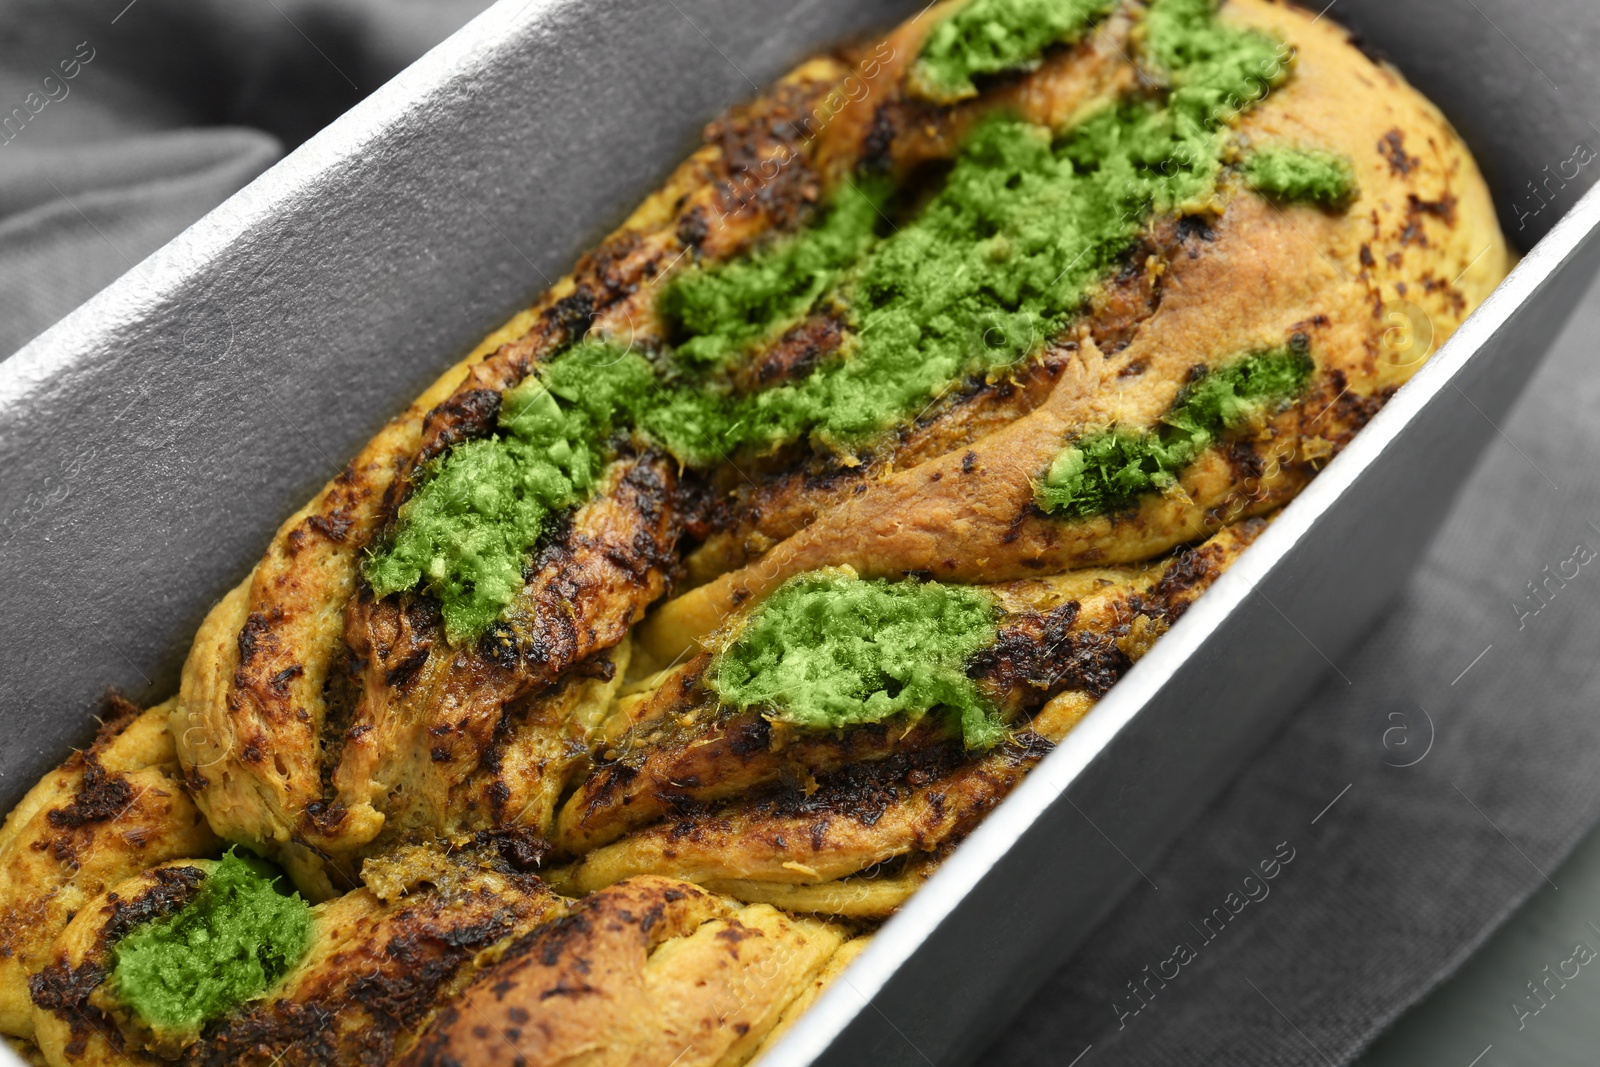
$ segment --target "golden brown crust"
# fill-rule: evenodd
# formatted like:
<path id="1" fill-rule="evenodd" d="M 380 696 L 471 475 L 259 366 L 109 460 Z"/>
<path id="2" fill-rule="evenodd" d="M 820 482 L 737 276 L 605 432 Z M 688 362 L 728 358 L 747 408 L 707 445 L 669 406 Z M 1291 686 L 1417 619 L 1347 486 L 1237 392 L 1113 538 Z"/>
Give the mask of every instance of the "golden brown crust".
<path id="1" fill-rule="evenodd" d="M 118 1003 L 105 985 L 115 943 L 138 923 L 169 914 L 194 897 L 213 862 L 176 860 L 118 884 L 85 907 L 57 940 L 48 964 L 33 980 L 34 1013 L 41 1052 L 55 1067 L 92 1067 L 99 1064 L 179 1062 L 206 1067 L 241 1064 L 269 1065 L 386 1064 L 406 1048 L 439 1005 L 460 990 L 514 938 L 565 913 L 566 903 L 549 892 L 537 878 L 480 864 L 469 857 L 454 860 L 420 849 L 395 859 L 412 870 L 408 892 L 388 902 L 364 888 L 313 908 L 311 942 L 304 958 L 262 996 L 207 1024 L 197 1039 L 156 1038 Z"/>
<path id="2" fill-rule="evenodd" d="M 807 914 L 847 921 L 877 922 L 889 918 L 921 887 L 937 865 L 936 858 L 927 857 L 896 864 L 897 870 L 887 874 L 880 871 L 812 884 L 795 884 L 752 879 L 708 880 L 704 888 L 747 903 L 767 904 L 793 914 Z"/>
<path id="3" fill-rule="evenodd" d="M 566 903 L 552 894 L 535 878 L 509 871 L 467 870 L 445 886 L 424 886 L 388 905 L 364 888 L 317 907 L 314 942 L 306 958 L 266 1000 L 251 1002 L 208 1028 L 201 1043 L 185 1051 L 184 1062 L 209 1067 L 244 1064 L 316 1067 L 329 1063 L 386 1065 L 405 1050 L 439 1006 L 463 988 L 479 969 L 492 963 L 510 940 L 565 913 Z"/>
<path id="4" fill-rule="evenodd" d="M 620 679 L 617 645 L 664 589 L 680 530 L 674 503 L 676 476 L 672 465 L 656 455 L 618 461 L 603 480 L 603 489 L 541 553 L 527 586 L 485 636 L 471 645 L 453 648 L 445 639 L 438 611 L 425 599 L 407 596 L 377 601 L 365 590 L 347 608 L 347 642 L 361 691 L 347 724 L 331 738 L 330 796 L 302 819 L 302 836 L 322 849 L 346 852 L 369 843 L 344 830 L 344 820 L 362 821 L 364 811 L 382 813 L 382 833 L 360 852 L 368 853 L 412 829 L 425 829 L 451 837 L 482 830 L 546 832 L 556 799 L 587 752 L 588 713 L 605 706 Z"/>
<path id="5" fill-rule="evenodd" d="M 759 713 L 721 714 L 713 695 L 701 689 L 693 705 L 665 710 L 664 717 L 645 721 L 626 735 L 581 783 L 563 807 L 556 825 L 555 843 L 565 854 L 578 855 L 616 839 L 628 830 L 687 809 L 738 796 L 778 779 L 804 782 L 816 775 L 861 761 L 884 758 L 895 751 L 935 743 L 947 733 L 942 724 L 932 719 L 908 730 L 903 724 L 873 724 L 837 733 L 795 738 L 784 744 L 783 733 Z"/>
<path id="6" fill-rule="evenodd" d="M 51 945 L 76 912 L 110 885 L 172 858 L 210 853 L 221 846 L 182 787 L 172 741 L 165 728 L 168 706 L 159 706 L 143 712 L 121 700 L 113 700 L 110 715 L 90 749 L 76 753 L 32 789 L 0 828 L 0 1032 L 28 1038 L 34 1030 L 27 981 L 45 962 Z"/>
<path id="7" fill-rule="evenodd" d="M 886 759 L 850 766 L 818 779 L 814 790 L 775 788 L 747 799 L 657 823 L 589 852 L 569 867 L 551 873 L 552 884 L 561 892 L 582 895 L 624 879 L 646 874 L 660 874 L 698 883 L 752 881 L 807 884 L 836 880 L 915 852 L 932 852 L 968 833 L 1053 746 L 1041 737 L 1025 731 L 978 760 L 968 759 L 957 740 L 923 750 L 898 752 Z"/>
<path id="8" fill-rule="evenodd" d="M 438 1067 L 458 1063 L 564 1065 L 673 1064 L 677 1067 L 743 1063 L 780 1020 L 785 1006 L 811 984 L 847 937 L 841 929 L 823 922 L 787 916 L 766 905 L 739 907 L 694 885 L 646 876 L 618 884 L 586 898 L 567 916 L 520 939 L 458 999 L 446 1007 L 402 1064 L 406 1067 Z"/>
<path id="9" fill-rule="evenodd" d="M 842 945 L 829 960 L 827 964 L 786 1008 L 780 1021 L 768 1035 L 751 1057 L 752 1062 L 758 1061 L 787 1031 L 833 981 L 838 978 L 871 943 L 872 937 L 868 935 L 854 938 Z"/>
<path id="10" fill-rule="evenodd" d="M 809 795 L 819 779 L 898 754 L 944 752 L 952 742 L 947 727 L 932 717 L 914 726 L 889 721 L 832 733 L 793 735 L 756 712 L 729 713 L 702 682 L 709 656 L 703 655 L 659 680 L 653 693 L 635 711 L 634 724 L 611 743 L 563 807 L 556 824 L 556 847 L 568 855 L 584 855 L 656 820 L 667 819 L 678 833 L 718 805 L 772 788 Z M 971 673 L 1009 721 L 1026 720 L 1061 694 L 1080 694 L 1075 715 L 1080 718 L 1263 530 L 1265 521 L 1253 518 L 1231 526 L 1201 545 L 1159 562 L 987 586 L 1003 610 L 996 643 L 973 661 Z M 793 862 L 810 867 L 808 855 L 796 855 Z M 683 867 L 665 871 L 686 878 Z M 944 843 L 928 836 L 926 848 Z M 890 855 L 904 850 L 886 845 Z"/>
<path id="11" fill-rule="evenodd" d="M 113 966 L 113 945 L 139 924 L 171 914 L 195 897 L 215 862 L 208 860 L 173 860 L 115 884 L 81 908 L 52 944 L 47 964 L 30 978 L 35 1039 L 45 1059 L 55 1067 L 90 1067 L 122 1063 L 153 1064 L 161 1061 L 138 1044 L 131 1045 L 100 991 Z"/>

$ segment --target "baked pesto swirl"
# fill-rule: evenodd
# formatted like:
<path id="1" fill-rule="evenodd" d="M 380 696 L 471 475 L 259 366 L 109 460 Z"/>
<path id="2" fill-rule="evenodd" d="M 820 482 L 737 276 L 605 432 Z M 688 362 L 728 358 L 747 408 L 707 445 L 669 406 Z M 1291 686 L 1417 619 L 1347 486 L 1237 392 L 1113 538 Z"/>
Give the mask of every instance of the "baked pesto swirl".
<path id="1" fill-rule="evenodd" d="M 505 394 L 496 435 L 458 445 L 430 468 L 363 570 L 378 597 L 420 587 L 439 600 L 450 640 L 471 640 L 491 623 L 520 588 L 524 564 L 554 515 L 587 499 L 601 465 L 620 448 L 662 448 L 687 466 L 707 468 L 739 455 L 766 454 L 801 443 L 842 452 L 864 447 L 921 411 L 962 379 L 999 375 L 1031 358 L 1067 327 L 1154 215 L 1200 208 L 1214 200 L 1230 145 L 1229 123 L 1287 78 L 1292 54 L 1273 37 L 1219 23 L 1211 0 L 1151 0 L 1138 37 L 1145 64 L 1165 76 L 1160 91 L 1117 101 L 1063 132 L 998 114 L 983 121 L 966 137 L 943 184 L 921 208 L 899 220 L 894 188 L 866 174 L 847 179 L 802 231 L 772 240 L 730 263 L 684 270 L 665 289 L 660 308 L 676 332 L 674 345 L 644 353 L 592 336 L 568 348 Z M 730 372 L 748 352 L 809 316 L 826 314 L 845 324 L 840 349 L 799 379 L 753 390 L 736 386 Z M 943 43 L 962 18 L 1033 25 L 1039 4 L 979 1 L 934 30 L 921 61 L 938 69 L 952 54 Z M 1104 14 L 1104 4 L 1069 5 L 1075 27 Z M 1026 35 L 1031 58 L 1070 31 Z M 1262 174 L 1306 182 L 1278 165 Z M 979 76 L 994 65 L 967 64 Z"/>
<path id="2" fill-rule="evenodd" d="M 739 710 L 759 708 L 768 720 L 811 730 L 833 730 L 894 718 L 910 725 L 937 709 L 948 714 L 967 749 L 989 748 L 1003 739 L 1004 726 L 967 671 L 973 657 L 996 641 L 998 608 L 986 594 L 974 588 L 933 582 L 864 580 L 849 571 L 817 572 L 793 578 L 759 605 L 717 657 L 707 680 L 723 702 Z"/>
<path id="3" fill-rule="evenodd" d="M 201 1026 L 270 988 L 304 957 L 311 937 L 311 909 L 298 894 L 277 889 L 283 875 L 263 859 L 231 849 L 217 863 L 209 864 L 195 896 L 173 913 L 146 921 L 130 930 L 113 949 L 114 963 L 108 981 L 115 997 L 160 1036 L 173 1033 L 194 1035 Z"/>
<path id="4" fill-rule="evenodd" d="M 1297 398 L 1309 384 L 1315 367 L 1305 335 L 1297 334 L 1282 348 L 1250 353 L 1204 372 L 1186 386 L 1156 426 L 1147 428 L 1114 427 L 1083 436 L 1063 448 L 1038 484 L 1035 495 L 1038 505 L 1048 513 L 1077 517 L 1107 513 L 1129 505 L 1143 494 L 1175 486 L 1178 473 L 1225 433 L 1252 422 Z"/>

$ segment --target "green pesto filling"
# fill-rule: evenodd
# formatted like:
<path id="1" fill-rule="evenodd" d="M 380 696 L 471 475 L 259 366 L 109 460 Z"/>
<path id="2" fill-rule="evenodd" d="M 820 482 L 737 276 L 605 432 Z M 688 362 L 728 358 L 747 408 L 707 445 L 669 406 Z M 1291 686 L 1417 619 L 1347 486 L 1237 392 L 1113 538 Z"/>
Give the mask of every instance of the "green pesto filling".
<path id="1" fill-rule="evenodd" d="M 961 381 L 997 377 L 1031 357 L 1078 314 L 1092 288 L 1120 261 L 1151 214 L 1204 206 L 1213 198 L 1227 140 L 1226 123 L 1287 76 L 1287 53 L 1273 38 L 1219 24 L 1212 0 L 1151 0 L 1140 41 L 1147 62 L 1169 80 L 1164 102 L 1136 101 L 1108 107 L 1064 134 L 1002 115 L 983 122 L 968 136 L 939 191 L 897 228 L 883 218 L 889 191 L 876 184 L 847 182 L 812 227 L 727 264 L 689 270 L 666 287 L 662 307 L 675 332 L 675 349 L 645 356 L 596 339 L 575 344 L 506 396 L 498 436 L 459 445 L 433 465 L 400 513 L 395 534 L 368 559 L 364 573 L 379 597 L 421 586 L 440 601 L 452 643 L 480 634 L 518 592 L 530 553 L 556 513 L 586 500 L 601 464 L 627 435 L 695 467 L 806 442 L 841 450 L 860 447 L 920 414 Z M 841 317 L 847 328 L 840 350 L 803 378 L 754 392 L 736 390 L 726 371 L 745 350 L 819 309 Z"/>
<path id="2" fill-rule="evenodd" d="M 1356 183 L 1352 165 L 1345 156 L 1323 150 L 1276 147 L 1259 150 L 1248 157 L 1241 168 L 1246 179 L 1255 190 L 1272 199 L 1286 201 L 1305 201 L 1331 208 L 1346 205 L 1356 194 Z"/>
<path id="3" fill-rule="evenodd" d="M 116 945 L 110 981 L 115 996 L 155 1029 L 193 1029 L 268 989 L 302 958 L 310 944 L 311 909 L 299 895 L 283 895 L 274 885 L 282 876 L 266 861 L 229 851 L 206 877 L 197 896 L 176 913 L 138 926 Z"/>
<path id="4" fill-rule="evenodd" d="M 1035 67 L 1046 47 L 1076 41 L 1094 21 L 1105 16 L 1113 6 L 1111 0 L 971 0 L 932 28 L 912 69 L 912 84 L 923 95 L 939 101 L 951 101 L 977 95 L 974 77 Z"/>
<path id="5" fill-rule="evenodd" d="M 1262 99 L 1286 77 L 1293 52 L 1284 44 L 1257 32 L 1231 27 L 1216 19 L 1217 0 L 1152 0 L 1144 20 L 1143 52 L 1150 63 L 1169 74 L 1171 86 L 1166 107 L 1184 124 L 1195 124 L 1212 131 Z M 1206 146 L 1220 151 L 1220 144 L 1213 139 Z"/>
<path id="6" fill-rule="evenodd" d="M 969 748 L 990 748 L 1002 738 L 1003 726 L 966 671 L 970 658 L 996 640 L 996 607 L 987 597 L 971 588 L 929 582 L 862 580 L 852 574 L 819 572 L 792 578 L 763 602 L 710 669 L 708 682 L 725 703 L 743 709 L 758 708 L 771 720 L 814 730 L 829 730 L 898 718 L 911 723 L 936 710 L 948 715 Z"/>
<path id="7" fill-rule="evenodd" d="M 1305 340 L 1299 335 L 1283 348 L 1248 355 L 1209 372 L 1187 386 L 1157 428 L 1138 430 L 1115 428 L 1082 437 L 1058 453 L 1035 492 L 1039 508 L 1068 518 L 1108 513 L 1131 504 L 1143 494 L 1175 485 L 1177 473 L 1224 433 L 1252 421 L 1303 392 L 1315 368 Z"/>
<path id="8" fill-rule="evenodd" d="M 813 226 L 748 256 L 713 269 L 689 268 L 670 283 L 660 304 L 663 315 L 685 338 L 676 348 L 676 356 L 686 364 L 714 368 L 725 366 L 748 345 L 766 338 L 804 313 L 836 282 L 841 271 L 856 261 L 873 241 L 890 189 L 879 180 L 845 186 Z"/>
<path id="9" fill-rule="evenodd" d="M 386 550 L 368 559 L 364 573 L 379 598 L 424 583 L 440 601 L 447 636 L 453 643 L 480 634 L 522 587 L 524 560 L 556 513 L 581 501 L 591 489 L 602 464 L 599 445 L 610 430 L 611 417 L 628 389 L 648 391 L 654 384 L 648 369 L 630 381 L 619 374 L 603 375 L 605 391 L 573 389 L 565 397 L 533 375 L 502 398 L 499 436 L 460 443 L 438 462 L 400 511 L 396 533 Z M 582 363 L 573 352 L 563 360 Z"/>
<path id="10" fill-rule="evenodd" d="M 866 251 L 819 298 L 843 309 L 851 329 L 840 353 L 803 379 L 742 396 L 714 387 L 675 387 L 664 400 L 666 418 L 692 450 L 679 458 L 695 463 L 743 451 L 766 451 L 805 439 L 840 449 L 862 444 L 921 412 L 963 378 L 1001 373 L 1033 354 L 1079 311 L 1090 289 L 1119 261 L 1151 214 L 1202 205 L 1213 194 L 1228 133 L 1223 124 L 1286 76 L 1285 56 L 1275 40 L 1217 24 L 1211 0 L 1154 0 L 1146 18 L 1145 48 L 1167 71 L 1172 85 L 1165 105 L 1136 102 L 1106 109 L 1056 140 L 1049 129 L 1002 116 L 985 121 L 967 138 L 942 188 L 917 215 L 886 237 L 866 242 Z M 763 306 L 767 289 L 744 281 L 768 276 L 735 263 L 693 275 L 695 287 L 718 282 L 721 302 L 730 307 Z"/>

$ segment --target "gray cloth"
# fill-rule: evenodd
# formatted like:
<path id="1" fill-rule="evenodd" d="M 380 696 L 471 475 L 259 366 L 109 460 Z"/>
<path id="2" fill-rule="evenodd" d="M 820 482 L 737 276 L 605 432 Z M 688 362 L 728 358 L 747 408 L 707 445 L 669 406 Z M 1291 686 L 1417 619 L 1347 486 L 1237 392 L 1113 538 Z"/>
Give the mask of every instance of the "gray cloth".
<path id="1" fill-rule="evenodd" d="M 0 0 L 0 355 L 9 354 L 136 264 L 483 8 L 487 0 L 45 0 Z"/>
<path id="2" fill-rule="evenodd" d="M 1600 783 L 1589 768 L 1600 725 L 1589 712 L 1599 688 L 1592 665 L 1600 560 L 1581 567 L 1540 613 L 1520 619 L 1510 605 L 1583 544 L 1600 551 L 1600 472 L 1589 463 L 1600 428 L 1588 415 L 1600 386 L 1582 342 L 1600 323 L 1595 301 L 1523 402 L 1419 573 L 1386 619 L 1332 679 L 1190 830 L 1129 898 L 1024 1010 L 988 1061 L 1078 1064 L 1337 1063 L 1351 1059 L 1384 1024 L 1451 970 L 1547 873 L 1600 811 Z M 484 0 L 435 3 L 371 0 L 135 0 L 135 4 L 0 0 L 0 116 L 25 109 L 0 152 L 0 352 L 10 352 L 181 230 L 474 12 Z M 1193 959 L 1169 963 L 1183 944 Z"/>

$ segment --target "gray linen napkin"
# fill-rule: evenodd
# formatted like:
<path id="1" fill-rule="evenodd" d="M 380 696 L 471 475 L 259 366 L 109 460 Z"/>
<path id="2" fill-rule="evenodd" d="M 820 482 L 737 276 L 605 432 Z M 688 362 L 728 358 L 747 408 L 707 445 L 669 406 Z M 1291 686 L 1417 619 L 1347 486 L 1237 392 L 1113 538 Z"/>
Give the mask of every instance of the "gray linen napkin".
<path id="1" fill-rule="evenodd" d="M 64 0 L 3 0 L 0 4 L 0 357 L 8 355 L 159 247 L 487 5 L 489 0 Z"/>

